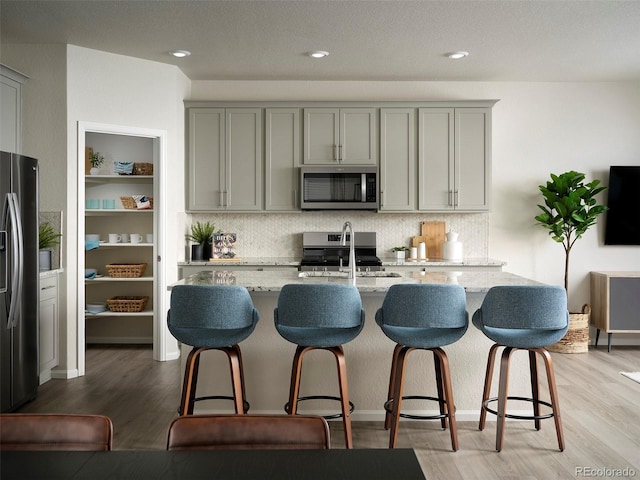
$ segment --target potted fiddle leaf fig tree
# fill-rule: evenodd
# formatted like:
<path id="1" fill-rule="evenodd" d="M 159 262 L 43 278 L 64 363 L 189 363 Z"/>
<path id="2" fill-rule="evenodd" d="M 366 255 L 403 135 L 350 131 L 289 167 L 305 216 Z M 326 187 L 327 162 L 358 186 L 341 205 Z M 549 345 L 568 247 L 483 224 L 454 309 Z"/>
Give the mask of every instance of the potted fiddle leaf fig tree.
<path id="1" fill-rule="evenodd" d="M 595 196 L 607 188 L 600 185 L 600 180 L 595 179 L 589 183 L 585 183 L 585 174 L 574 171 L 569 171 L 559 175 L 551 174 L 551 180 L 544 185 L 539 185 L 539 189 L 543 196 L 544 205 L 537 205 L 541 211 L 535 218 L 539 225 L 546 229 L 553 240 L 562 244 L 565 252 L 564 273 L 564 287 L 568 294 L 569 278 L 569 267 L 570 253 L 576 241 L 591 227 L 595 224 L 598 216 L 607 210 L 606 206 L 599 204 Z M 550 350 L 565 353 L 579 353 L 586 352 L 588 348 L 589 330 L 588 330 L 590 307 L 585 303 L 581 313 L 571 313 L 569 330 L 563 339 L 548 348 Z"/>
<path id="2" fill-rule="evenodd" d="M 190 233 L 186 234 L 187 239 L 195 243 L 191 247 L 191 260 L 207 260 L 211 257 L 212 251 L 212 237 L 215 231 L 215 227 L 210 221 L 204 222 L 196 221 L 190 228 Z"/>

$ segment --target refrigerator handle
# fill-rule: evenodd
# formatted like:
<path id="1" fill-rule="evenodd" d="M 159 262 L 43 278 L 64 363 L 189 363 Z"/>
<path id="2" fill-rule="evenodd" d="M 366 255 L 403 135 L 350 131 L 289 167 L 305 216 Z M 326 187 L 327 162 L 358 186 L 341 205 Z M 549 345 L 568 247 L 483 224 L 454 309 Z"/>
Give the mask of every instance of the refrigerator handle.
<path id="1" fill-rule="evenodd" d="M 23 234 L 18 201 L 16 193 L 7 193 L 7 200 L 3 214 L 3 226 L 7 221 L 7 213 L 8 219 L 11 223 L 12 245 L 13 247 L 10 252 L 13 258 L 6 260 L 12 265 L 11 284 L 11 289 L 8 294 L 10 304 L 7 324 L 7 328 L 16 327 L 19 316 L 20 300 L 22 295 L 23 281 L 24 255 L 23 250 Z"/>

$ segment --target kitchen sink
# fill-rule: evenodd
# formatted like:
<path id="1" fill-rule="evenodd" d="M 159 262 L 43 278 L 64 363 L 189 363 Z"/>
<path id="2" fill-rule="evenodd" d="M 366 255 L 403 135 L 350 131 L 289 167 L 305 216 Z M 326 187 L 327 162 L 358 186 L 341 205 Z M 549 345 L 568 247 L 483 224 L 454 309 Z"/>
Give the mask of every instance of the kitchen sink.
<path id="1" fill-rule="evenodd" d="M 317 277 L 327 277 L 348 278 L 349 274 L 348 272 L 334 271 L 306 271 L 300 272 L 298 276 L 302 278 Z M 401 277 L 401 274 L 395 272 L 377 271 L 361 271 L 356 273 L 356 277 L 381 277 L 386 278 L 397 277 Z"/>

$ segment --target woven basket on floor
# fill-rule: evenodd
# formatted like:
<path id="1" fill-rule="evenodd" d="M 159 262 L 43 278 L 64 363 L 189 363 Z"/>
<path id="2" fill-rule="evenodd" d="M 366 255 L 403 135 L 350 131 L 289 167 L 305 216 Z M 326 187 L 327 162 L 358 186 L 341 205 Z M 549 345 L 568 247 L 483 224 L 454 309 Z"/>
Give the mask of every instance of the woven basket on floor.
<path id="1" fill-rule="evenodd" d="M 589 320 L 591 309 L 589 305 L 585 304 L 582 308 L 582 313 L 569 313 L 569 327 L 567 332 L 563 338 L 556 343 L 547 347 L 548 351 L 560 353 L 584 353 L 588 351 L 589 333 Z"/>

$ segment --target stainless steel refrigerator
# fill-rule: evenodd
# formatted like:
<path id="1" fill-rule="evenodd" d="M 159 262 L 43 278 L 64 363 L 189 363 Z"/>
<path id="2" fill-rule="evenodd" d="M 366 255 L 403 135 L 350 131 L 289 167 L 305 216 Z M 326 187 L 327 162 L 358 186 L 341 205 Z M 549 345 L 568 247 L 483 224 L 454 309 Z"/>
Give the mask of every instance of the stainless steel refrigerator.
<path id="1" fill-rule="evenodd" d="M 0 152 L 0 219 L 0 375 L 1 391 L 0 412 L 12 412 L 36 396 L 39 382 L 39 345 L 38 230 L 38 163 L 35 159 L 7 152 Z"/>

